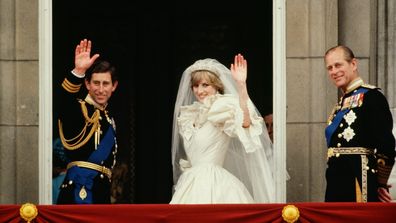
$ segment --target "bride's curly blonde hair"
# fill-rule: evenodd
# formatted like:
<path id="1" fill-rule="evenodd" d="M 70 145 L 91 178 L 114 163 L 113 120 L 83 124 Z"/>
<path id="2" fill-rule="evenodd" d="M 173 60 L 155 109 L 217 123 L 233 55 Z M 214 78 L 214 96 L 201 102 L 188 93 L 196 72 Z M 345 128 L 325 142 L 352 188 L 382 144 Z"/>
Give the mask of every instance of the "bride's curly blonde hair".
<path id="1" fill-rule="evenodd" d="M 204 80 L 208 81 L 208 84 L 212 85 L 220 94 L 224 94 L 224 86 L 217 74 L 213 73 L 212 71 L 206 70 L 197 70 L 191 73 L 191 88 L 192 88 L 197 85 L 199 81 Z"/>

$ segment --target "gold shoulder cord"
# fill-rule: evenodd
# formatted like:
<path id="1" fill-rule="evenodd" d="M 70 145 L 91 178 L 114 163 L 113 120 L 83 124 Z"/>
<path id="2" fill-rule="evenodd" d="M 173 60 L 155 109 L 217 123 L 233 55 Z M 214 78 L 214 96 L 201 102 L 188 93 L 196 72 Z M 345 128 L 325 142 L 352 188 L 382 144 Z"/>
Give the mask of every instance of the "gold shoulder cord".
<path id="1" fill-rule="evenodd" d="M 327 124 L 329 125 L 331 124 L 333 119 L 334 119 L 334 116 L 338 109 L 339 111 L 340 107 L 338 103 L 333 107 L 333 108 L 327 120 Z"/>
<path id="2" fill-rule="evenodd" d="M 88 113 L 87 108 L 84 101 L 81 100 L 80 102 L 83 115 L 84 115 L 85 121 L 85 125 L 81 132 L 75 137 L 71 139 L 66 139 L 63 132 L 62 123 L 60 119 L 58 119 L 58 123 L 60 138 L 64 147 L 69 150 L 75 150 L 81 147 L 85 144 L 86 144 L 93 134 L 99 132 L 100 130 L 100 125 L 99 121 L 100 117 L 100 112 L 99 110 L 95 110 L 95 111 L 92 116 L 93 117 L 88 117 Z M 88 134 L 86 134 L 88 126 L 92 126 Z"/>

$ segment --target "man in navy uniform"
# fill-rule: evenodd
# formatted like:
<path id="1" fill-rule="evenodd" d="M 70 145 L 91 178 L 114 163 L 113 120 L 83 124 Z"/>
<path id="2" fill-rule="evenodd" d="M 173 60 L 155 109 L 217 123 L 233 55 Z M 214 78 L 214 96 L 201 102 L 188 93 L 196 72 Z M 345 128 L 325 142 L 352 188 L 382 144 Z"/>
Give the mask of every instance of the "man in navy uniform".
<path id="1" fill-rule="evenodd" d="M 70 161 L 67 165 L 67 171 L 65 179 L 62 185 L 57 204 L 106 204 L 110 203 L 110 192 L 112 169 L 116 163 L 117 145 L 115 134 L 115 125 L 114 120 L 110 114 L 108 108 L 108 101 L 117 87 L 118 83 L 115 73 L 115 69 L 109 62 L 98 60 L 99 54 L 96 54 L 91 57 L 91 41 L 84 39 L 76 46 L 75 53 L 75 68 L 67 75 L 62 84 L 60 117 L 58 121 L 59 133 L 66 155 Z M 85 83 L 86 89 L 82 88 Z"/>
<path id="2" fill-rule="evenodd" d="M 387 100 L 377 87 L 365 84 L 359 76 L 358 69 L 358 62 L 353 53 L 348 47 L 340 45 L 329 49 L 325 55 L 325 62 L 329 77 L 337 88 L 341 90 L 342 96 L 328 119 L 328 125 L 325 131 L 328 149 L 328 158 L 326 174 L 327 185 L 325 198 L 326 202 L 390 202 L 392 198 L 389 193 L 387 181 L 395 161 L 395 139 L 392 133 L 393 121 Z"/>

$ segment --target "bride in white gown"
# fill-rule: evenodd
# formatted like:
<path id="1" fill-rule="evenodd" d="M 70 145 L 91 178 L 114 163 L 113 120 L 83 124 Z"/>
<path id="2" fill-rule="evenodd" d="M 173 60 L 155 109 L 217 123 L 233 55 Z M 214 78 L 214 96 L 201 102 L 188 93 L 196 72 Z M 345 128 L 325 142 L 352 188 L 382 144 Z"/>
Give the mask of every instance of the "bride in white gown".
<path id="1" fill-rule="evenodd" d="M 259 203 L 275 202 L 275 192 L 272 171 L 272 145 L 262 119 L 254 105 L 249 98 L 246 86 L 247 70 L 247 62 L 239 53 L 235 58 L 230 70 L 216 60 L 212 59 L 198 60 L 184 71 L 180 84 L 174 112 L 172 147 L 172 157 L 174 180 L 175 184 L 171 204 L 201 204 L 224 203 Z"/>

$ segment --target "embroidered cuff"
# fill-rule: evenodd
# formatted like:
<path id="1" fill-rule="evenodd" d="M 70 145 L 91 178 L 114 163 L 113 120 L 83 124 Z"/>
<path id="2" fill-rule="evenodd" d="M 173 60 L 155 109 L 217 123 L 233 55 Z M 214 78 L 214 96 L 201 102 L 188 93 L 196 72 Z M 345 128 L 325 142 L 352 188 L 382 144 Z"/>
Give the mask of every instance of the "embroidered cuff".
<path id="1" fill-rule="evenodd" d="M 385 185 L 386 187 L 388 179 L 392 170 L 393 165 L 387 165 L 385 159 L 379 158 L 377 161 L 377 165 L 378 173 L 377 177 L 378 183 L 381 185 Z"/>

